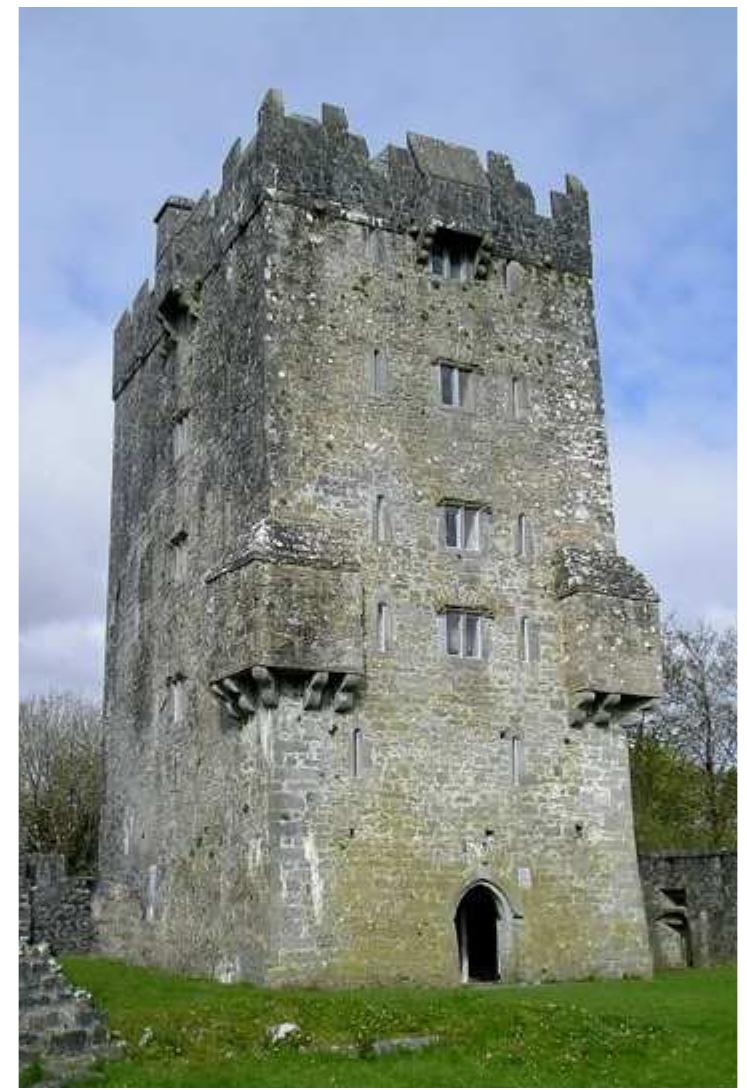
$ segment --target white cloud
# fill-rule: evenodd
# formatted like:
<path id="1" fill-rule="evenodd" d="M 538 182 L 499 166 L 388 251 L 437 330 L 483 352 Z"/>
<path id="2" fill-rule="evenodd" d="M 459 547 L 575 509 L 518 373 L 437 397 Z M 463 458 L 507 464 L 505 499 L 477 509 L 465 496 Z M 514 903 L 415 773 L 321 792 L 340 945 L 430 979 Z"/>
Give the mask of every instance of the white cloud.
<path id="1" fill-rule="evenodd" d="M 618 425 L 612 429 L 612 464 L 619 547 L 651 579 L 661 596 L 664 611 L 675 611 L 685 619 L 705 618 L 715 624 L 735 623 L 736 579 L 736 467 L 732 449 L 708 444 L 694 432 L 686 433 L 670 421 L 663 412 L 640 423 Z"/>
<path id="2" fill-rule="evenodd" d="M 108 331 L 85 323 L 75 335 L 31 332 L 24 337 L 24 384 L 20 423 L 21 441 L 20 492 L 22 687 L 25 692 L 48 676 L 50 684 L 62 684 L 66 673 L 88 691 L 99 683 L 100 654 L 91 632 L 104 614 L 111 452 L 110 352 Z M 59 660 L 56 664 L 52 647 L 57 636 Z"/>
<path id="3" fill-rule="evenodd" d="M 590 190 L 601 342 L 612 431 L 620 546 L 653 578 L 669 608 L 722 620 L 733 616 L 735 535 L 732 432 L 734 292 L 733 284 L 735 13 L 692 9 L 298 10 L 184 9 L 176 26 L 168 10 L 28 9 L 22 21 L 22 306 L 32 330 L 25 338 L 21 419 L 21 617 L 24 689 L 62 684 L 92 691 L 99 685 L 107 551 L 110 467 L 110 326 L 151 267 L 153 238 L 151 216 L 167 192 L 197 193 L 218 183 L 220 160 L 237 135 L 251 136 L 255 108 L 268 85 L 284 88 L 288 109 L 316 114 L 324 99 L 347 106 L 352 128 L 368 138 L 372 152 L 414 130 L 509 155 L 544 209 L 566 170 L 579 175 Z M 459 96 L 444 75 L 458 54 L 471 56 L 472 94 Z M 177 34 L 179 63 L 163 54 L 163 41 Z M 413 69 L 411 42 L 421 41 L 421 63 Z"/>
<path id="4" fill-rule="evenodd" d="M 96 699 L 101 697 L 104 645 L 104 620 L 99 616 L 76 618 L 33 626 L 20 636 L 20 656 L 22 675 L 21 696 L 47 693 L 51 691 L 74 691 Z"/>

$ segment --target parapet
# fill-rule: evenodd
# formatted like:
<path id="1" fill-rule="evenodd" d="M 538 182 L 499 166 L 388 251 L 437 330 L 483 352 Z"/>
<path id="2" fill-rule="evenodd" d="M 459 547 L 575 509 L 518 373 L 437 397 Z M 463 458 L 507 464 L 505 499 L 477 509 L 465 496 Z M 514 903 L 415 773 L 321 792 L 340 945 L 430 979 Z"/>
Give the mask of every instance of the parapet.
<path id="1" fill-rule="evenodd" d="M 605 725 L 613 719 L 635 711 L 662 694 L 662 685 L 658 597 L 646 579 L 625 559 L 612 552 L 570 546 L 559 549 L 554 556 L 555 594 L 559 604 L 566 682 L 571 698 L 571 725 L 578 726 L 589 720 Z"/>
<path id="2" fill-rule="evenodd" d="M 486 170 L 474 150 L 420 134 L 408 133 L 406 149 L 390 145 L 372 160 L 365 139 L 349 131 L 344 109 L 324 104 L 320 121 L 285 113 L 280 91 L 269 91 L 259 111 L 256 145 L 266 183 L 276 188 L 331 201 L 369 213 L 402 230 L 434 221 L 480 235 L 492 235 L 496 255 L 533 264 L 542 264 L 587 276 L 591 274 L 591 263 L 588 201 L 585 189 L 577 179 L 567 175 L 564 193 L 551 193 L 551 217 L 537 215 L 532 191 L 527 184 L 517 180 L 507 156 L 488 152 Z"/>
<path id="3" fill-rule="evenodd" d="M 593 593 L 633 600 L 659 602 L 658 595 L 646 578 L 626 559 L 618 554 L 574 546 L 565 546 L 555 553 L 555 595 L 561 599 L 578 592 Z"/>
<path id="4" fill-rule="evenodd" d="M 269 90 L 259 108 L 257 132 L 246 148 L 237 139 L 223 162 L 221 185 L 214 197 L 206 191 L 197 202 L 185 196 L 168 196 L 157 213 L 156 269 L 153 287 L 146 282 L 115 330 L 115 398 L 160 337 L 159 308 L 164 297 L 176 289 L 189 292 L 207 276 L 248 223 L 263 198 L 278 197 L 326 211 L 330 215 L 356 213 L 389 230 L 419 235 L 443 226 L 474 236 L 493 256 L 588 277 L 592 272 L 587 192 L 578 180 L 567 175 L 564 193 L 551 192 L 551 216 L 537 215 L 531 187 L 518 180 L 507 156 L 489 151 L 485 168 L 475 150 L 410 132 L 405 148 L 389 145 L 373 159 L 363 136 L 350 132 L 344 108 L 323 103 L 319 120 L 286 112 L 280 91 Z"/>
<path id="5" fill-rule="evenodd" d="M 289 525 L 264 518 L 250 530 L 233 553 L 205 575 L 209 598 L 207 613 L 212 627 L 208 668 L 214 680 L 242 674 L 255 667 L 286 670 L 360 675 L 364 673 L 361 623 L 362 595 L 360 574 L 353 553 L 352 540 L 321 525 Z"/>

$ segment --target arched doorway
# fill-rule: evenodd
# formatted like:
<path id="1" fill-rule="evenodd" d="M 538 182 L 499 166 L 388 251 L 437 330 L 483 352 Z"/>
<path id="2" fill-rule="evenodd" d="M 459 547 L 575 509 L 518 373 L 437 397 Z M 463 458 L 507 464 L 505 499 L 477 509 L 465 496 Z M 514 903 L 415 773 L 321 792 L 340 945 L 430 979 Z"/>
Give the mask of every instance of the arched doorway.
<path id="1" fill-rule="evenodd" d="M 467 890 L 459 902 L 455 919 L 462 977 L 462 982 L 495 982 L 501 979 L 499 941 L 499 929 L 500 911 L 497 897 L 489 886 L 479 883 Z"/>
<path id="2" fill-rule="evenodd" d="M 689 924 L 684 914 L 680 913 L 669 913 L 658 918 L 655 922 L 655 957 L 656 967 L 673 969 L 690 967 L 693 962 Z"/>

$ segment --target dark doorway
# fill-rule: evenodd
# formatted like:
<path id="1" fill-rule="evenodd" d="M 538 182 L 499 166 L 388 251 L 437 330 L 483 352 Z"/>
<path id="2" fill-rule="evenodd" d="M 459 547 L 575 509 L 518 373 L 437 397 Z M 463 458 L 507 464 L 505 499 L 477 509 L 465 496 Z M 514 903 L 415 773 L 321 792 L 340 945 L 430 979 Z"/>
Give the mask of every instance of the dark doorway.
<path id="1" fill-rule="evenodd" d="M 679 969 L 692 966 L 693 962 L 692 946 L 689 925 L 684 914 L 676 913 L 671 913 L 658 918 L 655 923 L 655 943 L 654 947 L 655 963 L 657 968 Z"/>
<path id="2" fill-rule="evenodd" d="M 476 885 L 466 892 L 459 905 L 455 919 L 462 970 L 463 981 L 488 982 L 500 980 L 498 950 L 498 910 L 495 896 L 486 886 Z"/>

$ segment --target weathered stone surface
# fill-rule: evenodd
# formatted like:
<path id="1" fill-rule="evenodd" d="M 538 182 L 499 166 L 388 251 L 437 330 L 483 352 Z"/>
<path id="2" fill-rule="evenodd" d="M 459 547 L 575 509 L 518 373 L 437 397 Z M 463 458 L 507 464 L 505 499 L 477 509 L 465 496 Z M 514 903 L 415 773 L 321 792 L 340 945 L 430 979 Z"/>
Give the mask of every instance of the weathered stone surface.
<path id="1" fill-rule="evenodd" d="M 508 981 L 647 972 L 651 966 L 632 833 L 627 751 L 617 712 L 656 694 L 658 604 L 616 555 L 592 290 L 587 197 L 571 177 L 544 218 L 504 156 L 489 154 L 486 171 L 471 151 L 421 137 L 372 159 L 340 109 L 325 105 L 321 122 L 286 114 L 278 93 L 264 100 L 255 139 L 229 151 L 220 190 L 195 202 L 171 201 L 154 275 L 116 328 L 114 359 L 115 430 L 105 706 L 107 782 L 96 915 L 106 952 L 217 976 L 266 982 L 457 981 L 475 974 L 464 954 L 472 919 L 459 905 L 490 903 L 496 948 L 479 970 Z M 445 634 L 455 624 L 465 656 L 447 653 Z M 566 578 L 559 596 L 558 557 Z"/>
<path id="2" fill-rule="evenodd" d="M 33 1085 L 59 1086 L 89 1066 L 95 1059 L 112 1057 L 117 1054 L 118 1044 L 110 1038 L 103 1015 L 94 1007 L 90 994 L 80 989 L 75 989 L 65 977 L 58 962 L 51 955 L 48 945 L 21 942 L 19 950 L 19 1061 L 21 1069 L 35 1062 L 42 1066 L 42 1078 Z"/>
<path id="3" fill-rule="evenodd" d="M 644 853 L 638 857 L 654 962 L 658 968 L 677 968 L 689 966 L 706 966 L 737 960 L 737 855 L 732 852 L 673 852 Z"/>
<path id="4" fill-rule="evenodd" d="M 378 1039 L 374 1041 L 371 1047 L 374 1055 L 385 1055 L 400 1051 L 413 1052 L 437 1045 L 440 1039 L 438 1035 L 414 1035 L 405 1037 Z"/>
<path id="5" fill-rule="evenodd" d="M 64 857 L 59 854 L 21 853 L 19 857 L 19 936 L 22 941 L 34 944 L 48 943 L 54 953 L 88 952 L 96 946 L 96 938 L 91 908 L 95 878 L 67 874 Z"/>

